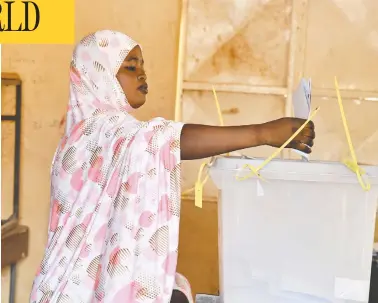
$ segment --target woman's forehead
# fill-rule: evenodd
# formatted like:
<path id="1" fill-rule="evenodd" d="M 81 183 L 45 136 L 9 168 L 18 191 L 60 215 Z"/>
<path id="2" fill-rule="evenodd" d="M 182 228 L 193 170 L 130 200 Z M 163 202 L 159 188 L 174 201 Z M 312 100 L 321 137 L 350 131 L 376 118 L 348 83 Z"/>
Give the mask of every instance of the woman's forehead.
<path id="1" fill-rule="evenodd" d="M 143 58 L 141 48 L 140 49 L 139 45 L 138 45 L 134 47 L 129 53 L 127 57 L 131 56 L 141 58 Z"/>
<path id="2" fill-rule="evenodd" d="M 129 61 L 127 62 L 134 61 L 139 61 L 143 63 L 144 63 L 142 52 L 140 47 L 137 45 L 130 51 L 124 61 Z"/>

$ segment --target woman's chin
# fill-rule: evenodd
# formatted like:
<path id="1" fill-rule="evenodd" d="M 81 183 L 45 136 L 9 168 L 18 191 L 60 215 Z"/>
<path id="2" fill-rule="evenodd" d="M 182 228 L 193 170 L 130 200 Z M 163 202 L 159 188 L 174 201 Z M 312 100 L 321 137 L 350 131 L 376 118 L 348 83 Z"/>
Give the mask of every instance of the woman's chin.
<path id="1" fill-rule="evenodd" d="M 146 97 L 144 96 L 145 97 L 138 100 L 132 101 L 134 102 L 129 101 L 129 105 L 130 104 L 132 108 L 137 109 L 144 105 L 146 101 Z"/>

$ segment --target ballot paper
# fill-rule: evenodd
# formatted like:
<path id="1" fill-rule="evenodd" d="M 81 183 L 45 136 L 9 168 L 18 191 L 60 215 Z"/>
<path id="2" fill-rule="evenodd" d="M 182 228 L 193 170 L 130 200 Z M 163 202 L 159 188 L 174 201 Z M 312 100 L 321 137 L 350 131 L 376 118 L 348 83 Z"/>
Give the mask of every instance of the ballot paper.
<path id="1" fill-rule="evenodd" d="M 304 119 L 308 119 L 311 109 L 311 79 L 306 79 L 302 78 L 297 88 L 293 93 L 292 98 L 294 113 L 295 117 Z M 308 161 L 309 156 L 306 154 L 298 150 L 293 150 L 297 153 L 302 156 L 302 160 Z"/>

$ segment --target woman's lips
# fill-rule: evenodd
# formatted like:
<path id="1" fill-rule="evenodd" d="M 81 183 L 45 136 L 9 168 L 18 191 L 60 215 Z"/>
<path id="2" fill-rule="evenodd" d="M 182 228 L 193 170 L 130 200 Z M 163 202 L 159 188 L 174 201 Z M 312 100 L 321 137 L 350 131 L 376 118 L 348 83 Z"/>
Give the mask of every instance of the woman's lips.
<path id="1" fill-rule="evenodd" d="M 146 94 L 148 94 L 148 84 L 145 84 L 140 86 L 139 85 L 138 89 L 141 93 Z"/>

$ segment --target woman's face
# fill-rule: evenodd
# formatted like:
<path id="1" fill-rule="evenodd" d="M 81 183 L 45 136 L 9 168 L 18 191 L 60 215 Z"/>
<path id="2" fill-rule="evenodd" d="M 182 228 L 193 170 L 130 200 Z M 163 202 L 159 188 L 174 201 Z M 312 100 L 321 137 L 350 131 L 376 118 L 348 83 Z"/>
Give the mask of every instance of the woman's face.
<path id="1" fill-rule="evenodd" d="M 141 50 L 139 46 L 136 46 L 133 50 L 132 49 L 121 65 L 119 70 L 116 76 L 127 98 L 130 105 L 134 108 L 138 108 L 144 104 L 146 100 L 146 96 L 148 92 L 147 77 L 144 68 L 144 62 Z"/>

